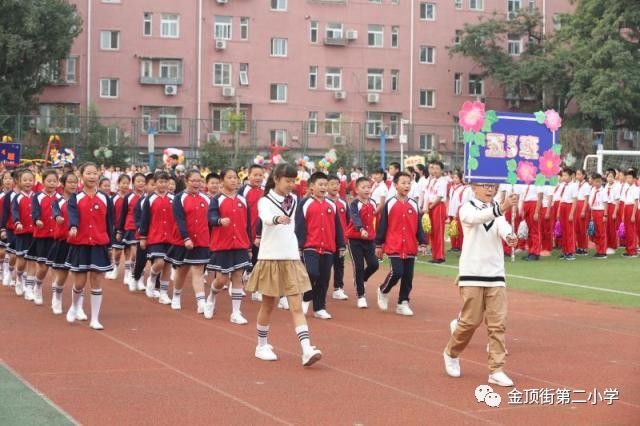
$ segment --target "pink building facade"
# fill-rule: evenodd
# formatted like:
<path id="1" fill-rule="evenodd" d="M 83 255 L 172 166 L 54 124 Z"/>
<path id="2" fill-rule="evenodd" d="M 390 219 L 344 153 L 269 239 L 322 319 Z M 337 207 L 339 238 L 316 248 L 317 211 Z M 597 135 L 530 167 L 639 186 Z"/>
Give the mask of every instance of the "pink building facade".
<path id="1" fill-rule="evenodd" d="M 229 114 L 238 109 L 244 118 L 239 131 L 242 144 L 262 148 L 274 142 L 291 146 L 302 145 L 312 151 L 343 144 L 362 150 L 377 149 L 381 130 L 389 137 L 389 150 L 397 150 L 402 120 L 410 124 L 402 129 L 409 137 L 408 149 L 415 152 L 450 152 L 454 151 L 456 114 L 464 100 L 483 99 L 491 109 L 510 108 L 503 89 L 479 77 L 481 69 L 469 59 L 449 55 L 446 47 L 452 45 L 464 24 L 498 13 L 505 14 L 526 8 L 538 8 L 545 16 L 545 31 L 553 31 L 556 14 L 570 10 L 569 1 L 529 0 L 255 0 L 196 0 L 180 2 L 169 0 L 73 0 L 84 20 L 83 32 L 74 43 L 68 59 L 55 66 L 54 84 L 40 96 L 42 125 L 65 131 L 68 123 L 52 116 L 84 115 L 91 105 L 100 117 L 122 117 L 112 122 L 135 122 L 129 130 L 133 142 L 145 146 L 150 128 L 156 131 L 156 147 L 197 147 L 211 137 L 224 141 L 229 138 Z M 509 40 L 509 48 L 515 56 L 522 50 L 525 40 Z"/>

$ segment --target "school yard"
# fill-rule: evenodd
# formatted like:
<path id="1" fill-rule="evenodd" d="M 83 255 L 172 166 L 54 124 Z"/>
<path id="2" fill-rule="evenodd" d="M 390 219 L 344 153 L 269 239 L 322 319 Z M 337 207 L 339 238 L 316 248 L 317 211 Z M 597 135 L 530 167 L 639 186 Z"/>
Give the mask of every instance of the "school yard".
<path id="1" fill-rule="evenodd" d="M 500 407 L 490 407 L 473 396 L 477 385 L 486 384 L 486 331 L 481 327 L 462 357 L 462 378 L 452 379 L 444 374 L 442 352 L 449 336 L 448 323 L 458 312 L 459 302 L 454 284 L 456 257 L 451 255 L 445 265 L 433 266 L 421 258 L 411 300 L 416 316 L 408 318 L 377 311 L 374 288 L 368 288 L 369 310 L 356 310 L 352 287 L 347 289 L 352 299 L 346 302 L 328 301 L 333 321 L 310 320 L 312 342 L 324 351 L 324 359 L 309 369 L 301 368 L 298 345 L 288 312 L 277 311 L 269 338 L 281 360 L 270 364 L 254 359 L 256 303 L 245 298 L 243 309 L 251 325 L 243 327 L 229 324 L 230 300 L 222 296 L 216 316 L 210 322 L 197 315 L 191 292 L 183 295 L 183 310 L 178 313 L 150 301 L 142 294 L 131 295 L 120 283 L 107 282 L 101 319 L 106 328 L 102 333 L 90 330 L 86 323 L 66 324 L 63 317 L 53 317 L 47 307 L 37 307 L 16 297 L 7 287 L 0 290 L 0 424 L 23 425 L 106 424 L 342 424 L 346 425 L 395 424 L 637 424 L 640 420 L 640 288 L 638 259 L 610 258 L 604 261 L 582 258 L 570 263 L 548 258 L 540 262 L 508 264 L 509 306 L 507 373 L 515 380 L 515 390 L 492 387 L 501 397 Z"/>

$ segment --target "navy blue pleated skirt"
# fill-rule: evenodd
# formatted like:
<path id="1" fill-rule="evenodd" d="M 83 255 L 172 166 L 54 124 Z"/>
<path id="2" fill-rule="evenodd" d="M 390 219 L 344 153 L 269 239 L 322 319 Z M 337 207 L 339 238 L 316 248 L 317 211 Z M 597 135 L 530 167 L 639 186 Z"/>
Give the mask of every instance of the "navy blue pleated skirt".
<path id="1" fill-rule="evenodd" d="M 109 253 L 108 245 L 100 245 L 96 246 L 84 245 L 70 245 L 69 250 L 65 264 L 71 272 L 106 272 L 111 271 L 113 267 Z"/>

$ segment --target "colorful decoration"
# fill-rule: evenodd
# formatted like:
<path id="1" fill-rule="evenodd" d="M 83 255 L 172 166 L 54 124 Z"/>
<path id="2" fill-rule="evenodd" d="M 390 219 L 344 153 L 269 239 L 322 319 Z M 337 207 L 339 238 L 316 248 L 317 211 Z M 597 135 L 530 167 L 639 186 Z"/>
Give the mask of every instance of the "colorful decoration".
<path id="1" fill-rule="evenodd" d="M 549 179 L 553 178 L 560 172 L 562 160 L 559 155 L 555 154 L 552 150 L 547 150 L 542 155 L 539 160 L 539 165 L 540 173 L 545 177 Z"/>
<path id="2" fill-rule="evenodd" d="M 264 166 L 265 164 L 265 160 L 263 156 L 258 154 L 254 159 L 252 163 L 257 165 Z"/>
<path id="3" fill-rule="evenodd" d="M 178 156 L 178 162 L 179 164 L 183 164 L 185 159 L 183 150 L 175 148 L 166 148 L 163 152 L 163 163 L 167 166 L 169 166 L 169 157 L 174 154 Z"/>
<path id="4" fill-rule="evenodd" d="M 273 165 L 276 165 L 285 161 L 280 153 L 289 149 L 290 148 L 283 146 L 279 146 L 274 140 L 270 146 L 271 154 L 270 152 L 269 163 Z"/>
<path id="5" fill-rule="evenodd" d="M 484 103 L 476 101 L 473 102 L 469 101 L 465 101 L 459 113 L 459 125 L 463 128 L 466 133 L 471 131 L 478 132 L 483 128 L 485 120 L 485 107 Z"/>
<path id="6" fill-rule="evenodd" d="M 562 124 L 562 120 L 560 116 L 556 111 L 552 109 L 545 111 L 545 119 L 544 123 L 551 132 L 556 132 L 560 128 Z"/>
<path id="7" fill-rule="evenodd" d="M 93 151 L 94 157 L 99 160 L 102 161 L 107 160 L 112 157 L 113 152 L 112 151 L 112 150 L 107 147 L 103 146 Z"/>
<path id="8" fill-rule="evenodd" d="M 51 162 L 54 167 L 60 167 L 65 165 L 74 163 L 76 157 L 74 151 L 69 148 L 63 148 L 59 150 L 57 148 L 53 148 L 50 152 L 50 158 Z"/>
<path id="9" fill-rule="evenodd" d="M 456 238 L 459 234 L 458 224 L 457 220 L 451 220 L 448 227 L 448 235 L 452 238 Z"/>
<path id="10" fill-rule="evenodd" d="M 421 222 L 423 230 L 426 234 L 430 234 L 432 226 L 431 223 L 430 218 L 428 214 L 424 214 L 423 213 Z"/>
<path id="11" fill-rule="evenodd" d="M 526 184 L 529 184 L 535 181 L 537 172 L 537 168 L 532 162 L 528 161 L 519 161 L 517 168 L 517 175 L 518 179 L 522 181 Z"/>
<path id="12" fill-rule="evenodd" d="M 5 143 L 9 143 L 13 142 L 12 136 L 6 135 L 2 137 L 2 142 Z"/>

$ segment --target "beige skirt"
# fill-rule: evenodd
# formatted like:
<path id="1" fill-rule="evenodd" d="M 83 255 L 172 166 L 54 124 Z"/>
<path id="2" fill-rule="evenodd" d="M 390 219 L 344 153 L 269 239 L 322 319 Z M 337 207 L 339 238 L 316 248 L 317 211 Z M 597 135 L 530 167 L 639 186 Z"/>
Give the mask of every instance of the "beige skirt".
<path id="1" fill-rule="evenodd" d="M 259 260 L 254 267 L 247 285 L 247 290 L 252 292 L 257 291 L 266 296 L 276 297 L 296 295 L 311 290 L 310 280 L 303 264 L 300 260 Z"/>

